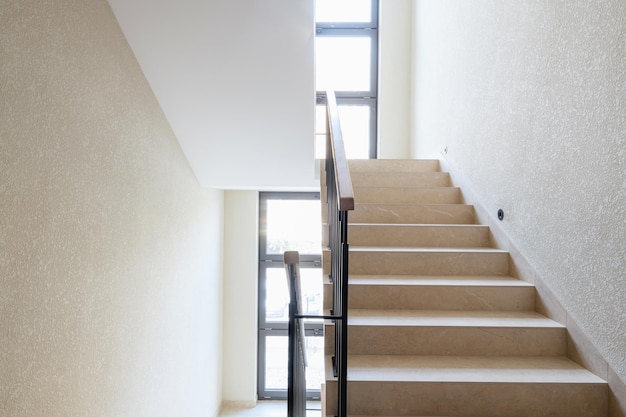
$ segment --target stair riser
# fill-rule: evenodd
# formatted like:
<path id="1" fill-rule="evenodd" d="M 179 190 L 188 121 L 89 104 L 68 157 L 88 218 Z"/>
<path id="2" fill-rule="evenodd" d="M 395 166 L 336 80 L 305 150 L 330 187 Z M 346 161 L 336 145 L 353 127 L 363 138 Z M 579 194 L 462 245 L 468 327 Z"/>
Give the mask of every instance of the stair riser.
<path id="1" fill-rule="evenodd" d="M 478 310 L 501 311 L 535 311 L 535 290 L 531 287 L 513 287 L 441 286 L 420 286 L 412 285 L 408 286 L 400 285 L 387 286 L 377 285 L 350 285 L 349 290 L 349 307 L 357 309 L 404 309 L 427 310 L 459 310 L 474 311 Z M 325 284 L 324 300 L 329 303 L 323 307 L 329 310 L 332 297 L 331 292 L 333 287 L 329 284 Z"/>
<path id="2" fill-rule="evenodd" d="M 427 204 L 423 205 L 417 204 L 361 204 L 357 203 L 354 211 L 349 211 L 349 224 L 361 223 L 384 224 L 406 224 L 455 225 L 473 225 L 475 219 L 473 206 L 458 204 Z M 323 225 L 328 223 L 328 205 L 323 201 L 321 213 L 321 221 Z"/>
<path id="3" fill-rule="evenodd" d="M 448 226 L 406 226 L 355 224 L 349 226 L 348 235 L 351 246 L 380 246 L 403 247 L 489 247 L 489 239 L 488 228 L 483 226 L 452 225 Z"/>
<path id="4" fill-rule="evenodd" d="M 428 187 L 421 185 L 418 187 L 402 187 L 398 186 L 390 187 L 377 187 L 369 186 L 354 186 L 354 191 L 355 201 L 359 203 L 400 204 L 458 204 L 462 202 L 461 193 L 459 188 L 444 186 Z M 322 203 L 327 203 L 327 196 L 324 187 L 324 191 L 320 196 Z"/>
<path id="5" fill-rule="evenodd" d="M 390 188 L 368 187 L 355 187 L 354 192 L 355 200 L 359 203 L 398 204 L 457 204 L 461 202 L 461 195 L 459 189 L 450 187 L 426 188 Z"/>
<path id="6" fill-rule="evenodd" d="M 399 173 L 393 172 L 351 172 L 351 176 L 353 187 L 447 187 L 451 186 L 451 182 L 449 173 L 439 172 L 418 172 L 414 173 L 408 172 Z M 326 175 L 325 170 L 322 166 L 320 173 L 320 184 L 323 189 L 326 185 Z M 325 195 L 325 191 L 321 194 Z"/>
<path id="7" fill-rule="evenodd" d="M 353 187 L 446 187 L 451 185 L 450 177 L 448 173 L 435 172 L 423 173 L 381 173 L 353 172 L 351 175 Z"/>
<path id="8" fill-rule="evenodd" d="M 516 383 L 410 382 L 358 382 L 348 382 L 348 413 L 353 415 L 386 416 L 413 416 L 426 415 L 439 416 L 530 417 L 548 416 L 555 417 L 606 417 L 608 410 L 608 387 L 604 384 L 588 384 L 548 383 L 536 384 Z M 336 381 L 326 381 L 326 415 L 336 415 Z"/>
<path id="9" fill-rule="evenodd" d="M 397 326 L 348 326 L 348 348 L 350 354 L 363 355 L 413 355 L 462 356 L 560 356 L 566 355 L 566 333 L 564 328 L 526 328 L 492 327 L 416 326 L 411 327 Z M 325 340 L 325 354 L 333 354 L 334 338 L 334 326 L 328 326 L 328 334 Z"/>
<path id="10" fill-rule="evenodd" d="M 438 160 L 397 159 L 396 159 L 356 159 L 347 161 L 351 174 L 357 172 L 382 172 L 380 173 L 390 172 L 394 173 L 405 172 L 415 173 L 420 172 L 438 172 L 441 168 Z"/>
<path id="11" fill-rule="evenodd" d="M 349 213 L 349 223 L 379 223 L 402 224 L 474 224 L 474 210 L 472 206 L 457 204 L 443 205 L 405 205 L 383 204 L 363 204 L 357 203 L 354 211 Z"/>
<path id="12" fill-rule="evenodd" d="M 473 276 L 480 275 L 492 275 L 503 276 L 509 273 L 509 253 L 497 252 L 365 252 L 351 251 L 349 257 L 349 274 L 380 275 L 461 275 Z M 328 275 L 330 271 L 330 256 L 326 250 L 323 255 L 323 274 Z"/>

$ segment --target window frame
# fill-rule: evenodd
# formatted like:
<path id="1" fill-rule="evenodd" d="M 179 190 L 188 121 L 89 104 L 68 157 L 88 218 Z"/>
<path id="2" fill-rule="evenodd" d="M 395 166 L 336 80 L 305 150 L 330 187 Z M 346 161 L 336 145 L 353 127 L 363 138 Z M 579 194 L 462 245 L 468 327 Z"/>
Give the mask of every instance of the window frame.
<path id="1" fill-rule="evenodd" d="M 370 111 L 370 117 L 369 158 L 373 159 L 377 158 L 377 113 L 378 79 L 379 43 L 378 36 L 379 14 L 379 0 L 370 0 L 372 9 L 371 14 L 371 21 L 367 22 L 316 22 L 316 37 L 354 37 L 358 36 L 369 37 L 371 41 L 370 70 L 370 86 L 368 91 L 343 91 L 339 90 L 335 91 L 338 106 L 345 105 L 361 105 L 369 107 Z M 316 105 L 326 105 L 326 96 L 325 91 L 316 91 Z"/>
<path id="2" fill-rule="evenodd" d="M 265 386 L 266 376 L 266 337 L 287 337 L 288 321 L 267 321 L 265 306 L 267 287 L 267 269 L 276 268 L 284 269 L 283 254 L 267 254 L 267 201 L 272 199 L 287 200 L 320 200 L 320 192 L 259 192 L 259 246 L 258 251 L 259 255 L 258 286 L 258 315 L 257 385 L 257 394 L 259 399 L 266 400 L 287 400 L 287 389 L 269 389 Z M 321 254 L 300 254 L 300 266 L 303 269 L 307 268 L 322 269 Z M 323 320 L 317 321 L 304 321 L 305 336 L 323 337 Z M 320 400 L 320 390 L 307 390 L 307 399 L 312 400 Z M 321 234 L 321 221 L 320 223 L 320 236 Z"/>

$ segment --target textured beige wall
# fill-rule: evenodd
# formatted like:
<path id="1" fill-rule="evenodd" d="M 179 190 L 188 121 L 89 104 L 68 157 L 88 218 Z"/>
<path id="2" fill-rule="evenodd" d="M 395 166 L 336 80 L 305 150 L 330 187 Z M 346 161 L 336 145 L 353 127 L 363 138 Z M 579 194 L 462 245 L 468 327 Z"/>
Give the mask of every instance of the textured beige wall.
<path id="1" fill-rule="evenodd" d="M 379 28 L 378 32 L 379 40 L 378 95 L 378 158 L 384 159 L 405 158 L 410 158 L 410 134 L 411 112 L 410 105 L 411 91 L 408 87 L 411 81 L 411 20 L 412 0 L 379 0 Z"/>
<path id="2" fill-rule="evenodd" d="M 216 414 L 221 400 L 221 286 L 222 192 L 201 189 L 193 175 L 109 7 L 106 0 L 6 0 L 0 6 L 0 415 L 15 417 L 211 416 Z"/>
<path id="3" fill-rule="evenodd" d="M 449 163 L 472 182 L 475 192 L 493 217 L 499 207 L 505 210 L 504 231 L 622 379 L 626 379 L 626 3 L 622 0 L 507 0 L 503 1 L 463 0 L 418 1 L 414 11 L 415 36 L 414 103 L 416 120 L 412 143 L 414 156 L 438 156 L 446 146 Z"/>
<path id="4" fill-rule="evenodd" d="M 224 192 L 224 249 L 223 326 L 223 367 L 222 394 L 225 405 L 252 406 L 257 402 L 258 295 L 259 265 L 258 258 L 258 231 L 259 195 L 258 191 L 229 190 Z"/>

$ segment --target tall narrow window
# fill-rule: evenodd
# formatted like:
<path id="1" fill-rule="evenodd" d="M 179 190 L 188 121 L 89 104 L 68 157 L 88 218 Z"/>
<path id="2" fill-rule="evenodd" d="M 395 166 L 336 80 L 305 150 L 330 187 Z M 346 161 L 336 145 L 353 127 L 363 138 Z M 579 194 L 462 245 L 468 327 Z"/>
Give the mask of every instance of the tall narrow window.
<path id="1" fill-rule="evenodd" d="M 300 254 L 302 300 L 305 314 L 314 315 L 322 315 L 322 310 L 321 227 L 321 206 L 318 193 L 262 192 L 260 196 L 259 255 L 259 332 L 258 383 L 259 399 L 287 399 L 287 390 L 288 338 L 287 334 L 289 301 L 286 275 L 283 262 L 284 251 L 297 250 Z M 309 320 L 304 322 L 308 357 L 307 376 L 307 391 L 310 399 L 319 399 L 321 384 L 324 378 L 323 361 L 323 324 L 321 320 Z"/>
<path id="2" fill-rule="evenodd" d="M 332 88 L 336 93 L 346 151 L 348 158 L 377 158 L 377 143 L 376 132 L 378 45 L 378 0 L 316 0 L 316 80 L 317 100 L 316 141 L 317 157 L 324 158 L 324 139 L 327 127 L 324 115 L 326 98 L 325 91 Z"/>

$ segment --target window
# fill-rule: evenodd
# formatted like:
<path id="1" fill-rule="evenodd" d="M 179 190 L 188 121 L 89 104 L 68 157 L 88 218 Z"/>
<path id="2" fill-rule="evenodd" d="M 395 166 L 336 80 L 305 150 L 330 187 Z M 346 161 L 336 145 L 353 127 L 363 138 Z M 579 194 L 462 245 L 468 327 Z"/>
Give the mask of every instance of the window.
<path id="1" fill-rule="evenodd" d="M 346 151 L 348 158 L 376 158 L 377 146 L 376 132 L 378 45 L 378 0 L 316 0 L 316 79 L 317 101 L 316 132 L 316 153 L 319 158 L 323 158 L 326 132 L 325 105 L 326 100 L 325 91 L 329 89 L 335 90 L 337 99 Z"/>
<path id="2" fill-rule="evenodd" d="M 323 286 L 321 263 L 321 208 L 319 193 L 291 193 L 287 192 L 275 193 L 264 192 L 260 194 L 259 215 L 259 324 L 258 387 L 259 399 L 287 399 L 287 380 L 288 340 L 287 333 L 289 301 L 286 276 L 283 261 L 283 253 L 287 250 L 296 250 L 300 253 L 301 279 L 305 314 L 318 315 L 323 314 L 322 303 Z M 308 394 L 310 399 L 319 399 L 321 384 L 324 378 L 323 320 L 310 320 L 305 322 L 305 331 L 308 357 L 307 378 Z"/>

